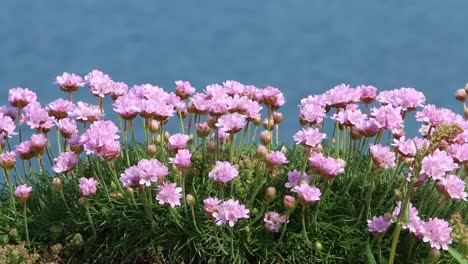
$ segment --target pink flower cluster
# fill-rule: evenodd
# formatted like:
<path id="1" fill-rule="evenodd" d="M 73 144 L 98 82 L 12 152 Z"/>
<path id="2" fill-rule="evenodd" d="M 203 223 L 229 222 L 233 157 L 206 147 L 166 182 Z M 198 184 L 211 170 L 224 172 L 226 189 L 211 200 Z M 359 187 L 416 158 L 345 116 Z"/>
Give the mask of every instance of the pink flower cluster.
<path id="1" fill-rule="evenodd" d="M 87 154 L 93 154 L 108 160 L 114 159 L 120 155 L 121 148 L 120 143 L 117 139 L 120 137 L 117 134 L 119 130 L 112 121 L 96 121 L 92 123 L 89 129 L 81 136 L 80 141 L 84 148 Z"/>
<path id="2" fill-rule="evenodd" d="M 216 161 L 216 165 L 215 166 L 209 174 L 208 176 L 218 183 L 226 183 L 232 180 L 239 175 L 237 168 L 230 163 L 226 161 Z"/>
<path id="3" fill-rule="evenodd" d="M 239 201 L 232 199 L 222 202 L 216 199 L 210 197 L 204 201 L 205 207 L 205 212 L 209 212 L 215 220 L 217 225 L 222 225 L 227 223 L 231 227 L 233 227 L 237 221 L 243 218 L 249 218 L 249 214 L 250 210 L 245 208 L 245 205 L 239 203 Z"/>
<path id="4" fill-rule="evenodd" d="M 16 199 L 21 200 L 19 201 L 26 202 L 30 198 L 32 191 L 32 187 L 31 187 L 26 184 L 22 184 L 24 185 L 17 186 L 15 190 L 15 195 Z"/>
<path id="5" fill-rule="evenodd" d="M 388 169 L 389 168 L 394 168 L 395 166 L 395 157 L 396 159 L 395 153 L 390 150 L 390 147 L 386 146 L 382 146 L 381 144 L 378 144 L 374 145 L 370 145 L 370 151 L 372 158 L 373 162 L 380 168 Z"/>
<path id="6" fill-rule="evenodd" d="M 309 156 L 309 160 L 311 168 L 317 173 L 324 177 L 324 178 L 329 179 L 333 178 L 342 173 L 345 171 L 344 168 L 340 162 L 340 161 L 334 158 L 330 157 L 325 157 L 322 153 L 312 152 Z"/>
<path id="7" fill-rule="evenodd" d="M 87 178 L 83 177 L 79 179 L 79 187 L 82 195 L 86 197 L 92 196 L 96 194 L 97 188 L 97 187 L 99 184 L 99 182 L 93 178 Z"/>
<path id="8" fill-rule="evenodd" d="M 321 192 L 318 188 L 314 186 L 310 186 L 310 185 L 306 183 L 303 183 L 298 186 L 296 186 L 292 189 L 293 191 L 298 193 L 299 199 L 302 204 L 306 205 L 310 205 L 320 200 Z"/>
<path id="9" fill-rule="evenodd" d="M 288 222 L 287 217 L 286 215 L 282 215 L 276 212 L 266 212 L 264 216 L 265 227 L 271 232 L 279 232 L 281 227 L 284 223 Z"/>
<path id="10" fill-rule="evenodd" d="M 152 159 L 150 160 L 146 159 L 142 159 L 137 164 L 126 169 L 121 175 L 120 180 L 125 187 L 134 187 L 140 185 L 145 185 L 149 187 L 153 183 L 162 182 L 169 172 L 167 167 L 163 163 L 156 159 Z"/>
<path id="11" fill-rule="evenodd" d="M 60 153 L 58 157 L 53 159 L 55 163 L 52 169 L 53 171 L 57 173 L 65 173 L 70 171 L 74 169 L 78 163 L 79 159 L 77 155 L 73 152 L 67 151 L 69 152 L 64 152 Z"/>
<path id="12" fill-rule="evenodd" d="M 158 195 L 157 193 L 156 199 L 161 205 L 165 204 L 169 204 L 172 209 L 176 206 L 180 206 L 181 205 L 180 200 L 182 197 L 182 189 L 181 187 L 177 187 L 175 183 L 162 182 L 164 183 L 158 187 Z"/>

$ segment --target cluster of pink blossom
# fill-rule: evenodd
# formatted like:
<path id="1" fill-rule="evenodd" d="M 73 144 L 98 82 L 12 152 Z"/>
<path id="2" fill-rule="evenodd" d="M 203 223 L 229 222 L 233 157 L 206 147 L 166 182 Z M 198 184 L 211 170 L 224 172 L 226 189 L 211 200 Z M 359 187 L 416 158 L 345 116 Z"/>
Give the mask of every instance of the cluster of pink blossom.
<path id="1" fill-rule="evenodd" d="M 204 200 L 204 204 L 205 212 L 214 218 L 217 225 L 222 225 L 228 223 L 229 227 L 233 227 L 238 220 L 242 218 L 249 218 L 249 214 L 250 210 L 245 208 L 245 205 L 241 204 L 239 201 L 232 199 L 222 202 L 216 198 L 211 197 Z"/>
<path id="2" fill-rule="evenodd" d="M 93 154 L 97 156 L 101 157 L 107 160 L 111 160 L 119 157 L 121 149 L 120 143 L 117 139 L 120 137 L 117 134 L 119 130 L 113 122 L 108 120 L 104 121 L 99 120 L 92 123 L 89 129 L 85 131 L 81 137 L 80 142 L 83 146 L 87 154 Z"/>
<path id="3" fill-rule="evenodd" d="M 266 212 L 264 216 L 265 227 L 271 232 L 279 232 L 279 231 L 281 227 L 284 223 L 288 222 L 287 217 L 286 215 L 282 215 L 276 212 Z"/>
<path id="4" fill-rule="evenodd" d="M 306 205 L 310 205 L 320 200 L 321 193 L 320 189 L 314 186 L 310 186 L 310 185 L 306 183 L 303 183 L 297 186 L 296 186 L 292 189 L 293 191 L 298 193 L 299 199 L 302 204 Z"/>
<path id="5" fill-rule="evenodd" d="M 22 141 L 19 145 L 16 146 L 16 153 L 21 159 L 26 160 L 30 159 L 35 156 L 39 155 L 39 156 L 43 154 L 44 153 L 46 149 L 46 145 L 48 141 L 46 137 L 44 135 L 40 134 L 33 134 L 30 139 L 31 140 L 26 140 Z"/>
<path id="6" fill-rule="evenodd" d="M 15 191 L 15 195 L 16 199 L 21 200 L 19 201 L 25 202 L 30 198 L 32 191 L 32 187 L 28 186 L 27 184 L 23 184 L 16 187 Z"/>
<path id="7" fill-rule="evenodd" d="M 156 199 L 161 205 L 165 204 L 169 204 L 172 209 L 176 206 L 180 206 L 181 205 L 180 200 L 182 197 L 182 189 L 181 187 L 177 187 L 175 183 L 162 182 L 164 183 L 158 187 L 158 193 L 156 197 Z"/>
<path id="8" fill-rule="evenodd" d="M 79 187 L 82 195 L 86 197 L 92 196 L 96 194 L 97 190 L 97 186 L 99 185 L 99 182 L 93 178 L 87 178 L 83 177 L 79 179 Z"/>
<path id="9" fill-rule="evenodd" d="M 121 175 L 120 180 L 124 187 L 134 187 L 139 185 L 143 185 L 150 186 L 154 183 L 161 183 L 168 174 L 169 172 L 167 167 L 163 163 L 156 159 L 152 159 L 150 160 L 146 159 L 142 159 L 137 164 L 126 169 Z"/>
<path id="10" fill-rule="evenodd" d="M 312 152 L 309 156 L 309 160 L 311 168 L 317 173 L 327 179 L 331 179 L 344 172 L 344 161 L 340 159 L 336 159 L 332 157 L 326 157 L 321 153 L 316 152 Z"/>
<path id="11" fill-rule="evenodd" d="M 238 169 L 230 163 L 227 161 L 216 161 L 216 165 L 215 166 L 208 175 L 211 178 L 215 181 L 219 183 L 226 183 L 232 180 L 239 175 Z"/>
<path id="12" fill-rule="evenodd" d="M 70 171 L 74 169 L 78 163 L 79 162 L 79 158 L 74 152 L 68 151 L 60 153 L 58 157 L 53 159 L 55 163 L 52 169 L 53 171 L 57 173 L 65 173 Z"/>
<path id="13" fill-rule="evenodd" d="M 395 153 L 390 150 L 390 147 L 386 146 L 382 146 L 381 144 L 377 144 L 375 145 L 371 145 L 370 148 L 370 152 L 373 162 L 380 168 L 388 169 L 389 168 L 394 168 L 395 166 L 395 160 L 396 158 Z"/>

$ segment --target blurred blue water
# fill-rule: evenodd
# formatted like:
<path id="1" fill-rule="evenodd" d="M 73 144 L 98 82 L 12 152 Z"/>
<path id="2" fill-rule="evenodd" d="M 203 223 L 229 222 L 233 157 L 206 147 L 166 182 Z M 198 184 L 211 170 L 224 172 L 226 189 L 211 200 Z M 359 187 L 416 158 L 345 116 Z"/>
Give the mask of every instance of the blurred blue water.
<path id="1" fill-rule="evenodd" d="M 62 95 L 52 83 L 56 75 L 66 71 L 83 75 L 95 68 L 101 69 L 115 79 L 129 84 L 150 83 L 169 89 L 174 87 L 173 80 L 188 80 L 201 90 L 207 84 L 232 79 L 259 86 L 272 85 L 284 90 L 288 103 L 282 110 L 285 115 L 282 136 L 287 142 L 299 127 L 297 120 L 299 100 L 309 94 L 320 93 L 344 81 L 353 85 L 372 84 L 381 89 L 413 87 L 425 92 L 429 102 L 453 109 L 457 106 L 452 94 L 468 80 L 468 48 L 467 19 L 468 1 L 461 0 L 391 1 L 298 1 L 164 1 L 124 0 L 102 1 L 93 0 L 71 1 L 40 1 L 2 0 L 0 4 L 0 104 L 6 104 L 7 90 L 12 87 L 28 87 L 38 92 L 41 103 L 49 102 Z M 410 130 L 416 131 L 416 127 L 410 125 Z"/>

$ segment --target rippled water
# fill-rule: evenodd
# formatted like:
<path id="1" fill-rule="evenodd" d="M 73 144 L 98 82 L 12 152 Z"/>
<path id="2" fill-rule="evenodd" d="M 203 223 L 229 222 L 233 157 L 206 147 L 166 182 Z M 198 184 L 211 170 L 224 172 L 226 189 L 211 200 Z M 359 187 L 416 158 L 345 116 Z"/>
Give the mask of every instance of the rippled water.
<path id="1" fill-rule="evenodd" d="M 113 78 L 130 84 L 151 83 L 167 88 L 174 88 L 173 80 L 188 80 L 201 89 L 207 84 L 232 79 L 259 86 L 272 85 L 284 90 L 288 104 L 283 110 L 286 116 L 282 134 L 287 141 L 298 128 L 296 107 L 300 99 L 308 94 L 319 93 L 341 82 L 353 85 L 372 84 L 382 89 L 405 87 L 414 87 L 425 92 L 429 102 L 453 109 L 458 106 L 453 98 L 454 90 L 468 81 L 468 48 L 467 19 L 468 1 L 457 0 L 447 1 L 432 0 L 420 1 L 254 1 L 103 1 L 93 0 L 71 1 L 35 1 L 1 0 L 0 7 L 0 104 L 6 103 L 7 89 L 16 86 L 28 87 L 38 92 L 41 102 L 48 102 L 62 95 L 52 83 L 56 75 L 64 71 L 75 72 L 83 75 L 96 67 L 110 74 Z M 415 126 L 409 128 L 416 132 Z"/>

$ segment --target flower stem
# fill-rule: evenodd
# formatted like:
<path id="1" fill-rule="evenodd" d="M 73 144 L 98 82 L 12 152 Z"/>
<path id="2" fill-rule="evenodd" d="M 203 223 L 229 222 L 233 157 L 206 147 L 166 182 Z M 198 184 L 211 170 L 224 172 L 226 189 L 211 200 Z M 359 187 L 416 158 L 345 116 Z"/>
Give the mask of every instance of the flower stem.
<path id="1" fill-rule="evenodd" d="M 27 205 L 25 201 L 23 204 L 24 205 L 23 210 L 24 223 L 25 229 L 26 239 L 28 249 L 30 246 L 30 242 L 28 226 L 27 211 Z"/>
<path id="2" fill-rule="evenodd" d="M 306 206 L 304 205 L 302 205 L 301 215 L 302 221 L 302 229 L 304 236 L 305 239 L 308 244 L 311 244 L 310 240 L 308 238 L 306 227 L 306 223 L 305 214 Z"/>
<path id="3" fill-rule="evenodd" d="M 85 205 L 86 212 L 88 220 L 89 223 L 92 230 L 93 235 L 93 239 L 96 239 L 97 237 L 97 235 L 94 223 L 91 216 L 89 209 L 89 206 L 88 201 Z"/>

